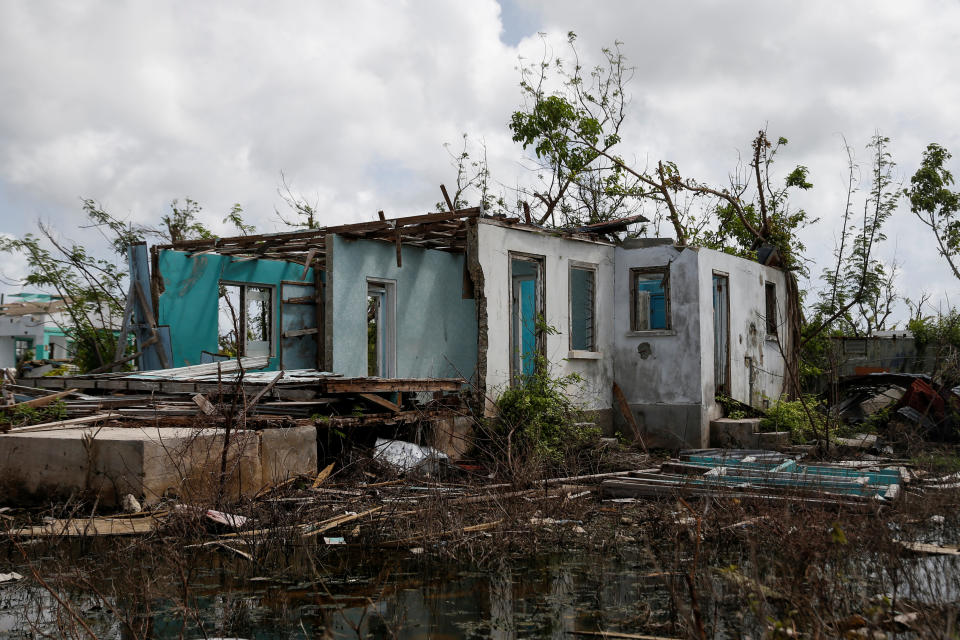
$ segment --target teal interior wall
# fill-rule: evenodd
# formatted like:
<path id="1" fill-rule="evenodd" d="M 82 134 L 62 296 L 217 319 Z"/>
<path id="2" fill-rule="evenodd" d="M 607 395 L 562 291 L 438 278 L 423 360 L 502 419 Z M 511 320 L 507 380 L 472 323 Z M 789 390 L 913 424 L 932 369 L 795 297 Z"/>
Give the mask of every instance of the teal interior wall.
<path id="1" fill-rule="evenodd" d="M 473 377 L 477 366 L 478 332 L 475 300 L 462 298 L 465 255 L 407 246 L 402 247 L 402 268 L 396 266 L 396 249 L 394 244 L 370 240 L 350 240 L 334 235 L 328 237 L 328 267 L 331 271 L 333 320 L 332 333 L 333 371 L 346 376 L 366 376 L 367 325 L 366 321 L 367 277 L 396 281 L 397 377 Z"/>
<path id="2" fill-rule="evenodd" d="M 277 260 L 245 260 L 213 254 L 193 255 L 182 251 L 166 250 L 159 253 L 158 268 L 163 284 L 163 291 L 159 297 L 158 323 L 169 326 L 175 367 L 199 364 L 202 351 L 216 353 L 218 349 L 218 282 L 223 281 L 265 285 L 275 287 L 272 297 L 275 341 L 276 345 L 268 369 L 276 370 L 279 365 L 280 308 L 279 301 L 281 280 L 299 281 L 303 271 L 303 265 Z M 309 269 L 306 280 L 313 282 L 313 270 Z"/>

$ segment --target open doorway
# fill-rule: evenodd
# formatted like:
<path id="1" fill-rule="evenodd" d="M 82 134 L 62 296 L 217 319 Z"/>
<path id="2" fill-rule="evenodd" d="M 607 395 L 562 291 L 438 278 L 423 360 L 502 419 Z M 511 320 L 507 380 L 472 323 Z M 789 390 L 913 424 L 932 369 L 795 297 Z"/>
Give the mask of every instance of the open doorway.
<path id="1" fill-rule="evenodd" d="M 390 281 L 382 281 L 368 280 L 367 287 L 367 375 L 373 377 L 396 377 L 396 367 L 395 283 Z"/>
<path id="2" fill-rule="evenodd" d="M 729 285 L 727 275 L 714 273 L 713 278 L 713 305 L 714 327 L 714 368 L 715 390 L 717 394 L 730 396 L 729 371 L 730 356 L 729 347 Z"/>
<path id="3" fill-rule="evenodd" d="M 511 362 L 511 379 L 515 383 L 535 373 L 537 364 L 537 356 L 544 353 L 542 334 L 536 323 L 544 317 L 543 261 L 539 257 L 511 254 L 510 259 L 511 305 L 510 340 Z"/>

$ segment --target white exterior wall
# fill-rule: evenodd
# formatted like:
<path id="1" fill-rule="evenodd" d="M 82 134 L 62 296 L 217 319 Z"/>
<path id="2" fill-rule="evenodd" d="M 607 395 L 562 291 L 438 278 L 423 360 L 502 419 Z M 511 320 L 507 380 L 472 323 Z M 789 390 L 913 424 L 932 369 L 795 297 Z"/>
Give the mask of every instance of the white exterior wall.
<path id="1" fill-rule="evenodd" d="M 48 317 L 45 313 L 36 315 L 10 316 L 0 315 L 0 367 L 16 367 L 16 362 L 14 338 L 32 338 L 34 346 L 44 343 L 44 320 Z"/>
<path id="2" fill-rule="evenodd" d="M 702 373 L 701 342 L 704 323 L 700 303 L 702 296 L 699 280 L 699 251 L 667 245 L 631 247 L 627 244 L 616 248 L 615 294 L 615 376 L 636 419 L 652 444 L 659 446 L 702 446 L 705 432 L 702 413 Z M 630 269 L 644 267 L 665 267 L 669 265 L 669 303 L 670 329 L 633 332 L 630 325 L 631 283 Z"/>
<path id="3" fill-rule="evenodd" d="M 580 374 L 585 380 L 582 390 L 573 397 L 589 410 L 610 409 L 613 370 L 614 302 L 612 298 L 613 286 L 614 247 L 608 244 L 557 237 L 546 234 L 505 227 L 482 221 L 478 225 L 478 261 L 483 273 L 487 313 L 486 392 L 488 398 L 495 398 L 510 384 L 510 251 L 543 257 L 544 267 L 544 309 L 547 323 L 559 332 L 545 337 L 546 356 L 552 367 L 552 375 Z M 569 274 L 570 261 L 597 265 L 595 312 L 595 325 L 597 352 L 588 357 L 578 357 L 586 354 L 571 354 L 569 347 Z"/>
<path id="4" fill-rule="evenodd" d="M 765 285 L 769 281 L 776 285 L 778 335 L 785 341 L 788 337 L 786 322 L 786 274 L 781 270 L 713 250 L 701 249 L 699 253 L 701 299 L 700 304 L 700 317 L 711 320 L 703 323 L 701 334 L 703 347 L 702 357 L 703 367 L 702 390 L 706 421 L 721 416 L 721 409 L 715 402 L 712 278 L 715 272 L 728 275 L 730 303 L 729 341 L 730 345 L 730 394 L 735 399 L 763 409 L 766 399 L 773 403 L 784 391 L 785 361 L 775 336 L 766 334 L 766 308 Z M 751 362 L 754 370 L 754 378 L 752 386 L 750 380 Z"/>

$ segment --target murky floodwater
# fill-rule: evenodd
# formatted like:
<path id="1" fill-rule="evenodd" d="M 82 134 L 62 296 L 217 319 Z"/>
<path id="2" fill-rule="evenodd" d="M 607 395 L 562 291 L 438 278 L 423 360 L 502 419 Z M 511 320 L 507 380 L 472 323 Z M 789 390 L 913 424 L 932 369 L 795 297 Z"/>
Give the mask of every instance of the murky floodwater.
<path id="1" fill-rule="evenodd" d="M 189 553 L 187 565 L 173 566 L 145 553 L 142 546 L 119 543 L 107 552 L 88 545 L 70 552 L 79 569 L 54 557 L 56 548 L 36 553 L 43 576 L 70 608 L 58 603 L 31 579 L 0 588 L 0 635 L 1 639 L 51 637 L 84 637 L 78 616 L 98 638 L 309 638 L 397 637 L 402 638 L 575 638 L 574 630 L 605 630 L 682 637 L 693 627 L 688 587 L 681 571 L 691 567 L 692 557 L 666 544 L 656 554 L 635 544 L 607 553 L 585 551 L 504 557 L 481 564 L 444 562 L 409 550 L 381 552 L 340 547 L 306 554 L 301 550 L 266 562 L 252 562 L 208 548 Z M 711 637 L 765 637 L 773 619 L 788 610 L 773 593 L 749 594 L 749 576 L 763 576 L 782 569 L 773 558 L 743 546 L 731 546 L 709 557 L 709 565 L 700 567 L 707 579 L 699 585 L 699 607 Z M 960 592 L 960 565 L 954 557 L 921 557 L 909 560 L 892 574 L 865 550 L 855 559 L 817 568 L 841 577 L 833 583 L 838 603 L 858 595 L 887 594 L 939 603 L 956 601 Z M 113 563 L 87 582 L 91 563 Z M 22 562 L 16 570 L 29 574 Z"/>

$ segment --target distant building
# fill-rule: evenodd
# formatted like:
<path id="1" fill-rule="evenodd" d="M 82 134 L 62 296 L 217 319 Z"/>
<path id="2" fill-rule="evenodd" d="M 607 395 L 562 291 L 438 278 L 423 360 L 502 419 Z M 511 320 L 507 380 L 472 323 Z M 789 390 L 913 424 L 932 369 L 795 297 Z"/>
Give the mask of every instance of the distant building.
<path id="1" fill-rule="evenodd" d="M 0 303 L 0 367 L 13 367 L 25 359 L 68 359 L 72 351 L 72 341 L 67 336 L 64 330 L 69 324 L 68 316 L 64 313 L 65 303 L 62 297 L 39 293 L 20 293 L 6 296 L 5 300 L 12 298 L 16 301 Z"/>

